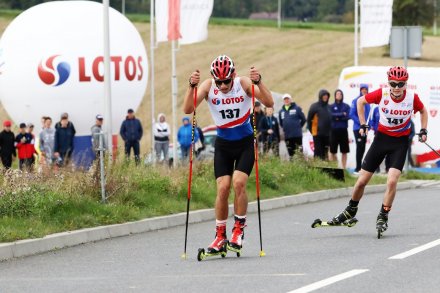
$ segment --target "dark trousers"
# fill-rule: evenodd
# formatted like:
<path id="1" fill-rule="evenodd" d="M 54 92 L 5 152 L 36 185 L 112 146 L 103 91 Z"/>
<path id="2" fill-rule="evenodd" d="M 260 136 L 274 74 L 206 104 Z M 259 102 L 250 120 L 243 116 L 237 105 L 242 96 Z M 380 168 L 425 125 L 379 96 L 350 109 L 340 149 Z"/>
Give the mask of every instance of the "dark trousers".
<path id="1" fill-rule="evenodd" d="M 358 172 L 361 170 L 362 160 L 363 157 L 365 152 L 366 142 L 367 137 L 366 136 L 362 136 L 360 135 L 358 130 L 354 130 L 353 132 L 354 134 L 356 145 L 356 166 L 355 171 Z"/>
<path id="2" fill-rule="evenodd" d="M 12 165 L 12 155 L 7 156 L 7 155 L 5 156 L 1 156 L 1 160 L 3 165 L 5 169 L 10 169 Z"/>
<path id="3" fill-rule="evenodd" d="M 32 171 L 33 161 L 34 161 L 33 158 L 29 158 L 25 159 L 19 159 L 19 169 L 22 171 L 28 171 L 28 172 Z"/>
<path id="4" fill-rule="evenodd" d="M 289 157 L 292 157 L 295 153 L 297 149 L 302 147 L 302 137 L 293 137 L 291 138 L 286 138 L 285 141 Z"/>
<path id="5" fill-rule="evenodd" d="M 314 146 L 314 157 L 320 158 L 322 160 L 326 160 L 329 149 L 329 136 L 324 136 L 316 135 L 318 136 L 313 136 Z"/>
<path id="6" fill-rule="evenodd" d="M 279 145 L 278 141 L 273 141 L 269 140 L 271 141 L 264 141 L 263 144 L 263 154 L 267 154 L 271 149 L 273 152 L 274 156 L 279 156 Z"/>
<path id="7" fill-rule="evenodd" d="M 188 159 L 190 150 L 191 149 L 191 145 L 189 146 L 181 146 L 181 156 L 183 161 Z"/>
<path id="8" fill-rule="evenodd" d="M 133 149 L 134 157 L 135 157 L 135 161 L 137 165 L 140 163 L 140 155 L 139 157 L 140 151 L 140 146 L 139 141 L 126 141 L 125 144 L 125 154 L 127 159 L 129 159 L 131 151 L 131 149 Z"/>

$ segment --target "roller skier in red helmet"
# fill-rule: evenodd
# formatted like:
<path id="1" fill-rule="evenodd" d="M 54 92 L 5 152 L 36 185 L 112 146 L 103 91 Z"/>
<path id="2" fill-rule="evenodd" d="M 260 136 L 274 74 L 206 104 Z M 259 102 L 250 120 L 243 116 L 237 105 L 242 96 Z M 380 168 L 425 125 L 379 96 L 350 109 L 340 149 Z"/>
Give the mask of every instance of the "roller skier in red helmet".
<path id="1" fill-rule="evenodd" d="M 403 67 L 396 66 L 390 68 L 387 73 L 388 81 L 388 86 L 369 93 L 359 98 L 357 102 L 357 109 L 361 127 L 359 131 L 360 135 L 366 135 L 369 128 L 365 121 L 364 106 L 368 103 L 373 103 L 378 104 L 380 115 L 379 126 L 372 144 L 363 161 L 361 171 L 353 190 L 351 199 L 345 210 L 327 223 L 330 225 L 342 225 L 353 219 L 357 212 L 359 202 L 363 195 L 365 186 L 367 185 L 377 168 L 387 155 L 390 160 L 390 167 L 388 173 L 387 188 L 385 192 L 382 205 L 379 213 L 377 217 L 376 226 L 379 239 L 388 227 L 388 215 L 393 203 L 396 193 L 396 187 L 404 165 L 407 153 L 408 145 L 408 140 L 411 130 L 411 115 L 416 112 L 420 113 L 421 128 L 419 132 L 419 141 L 424 143 L 427 139 L 427 130 L 428 116 L 427 111 L 417 94 L 407 89 L 407 81 L 409 77 L 407 70 Z"/>
<path id="2" fill-rule="evenodd" d="M 246 217 L 248 201 L 246 190 L 246 185 L 254 163 L 253 130 L 250 123 L 252 86 L 254 84 L 255 96 L 260 102 L 269 107 L 273 106 L 273 99 L 269 90 L 265 85 L 259 72 L 254 66 L 249 69 L 249 76 L 237 76 L 233 60 L 225 55 L 220 55 L 212 61 L 210 71 L 212 77 L 201 82 L 201 74 L 198 69 L 190 75 L 188 89 L 184 98 L 183 109 L 187 115 L 194 111 L 193 97 L 194 93 L 194 87 L 198 86 L 197 97 L 197 107 L 204 99 L 208 104 L 209 109 L 217 127 L 217 138 L 215 144 L 214 166 L 217 188 L 217 193 L 215 205 L 216 221 L 216 236 L 214 240 L 209 246 L 207 252 L 212 255 L 223 252 L 227 245 L 228 249 L 239 253 L 241 250 L 244 227 L 246 226 Z M 226 224 L 228 216 L 228 200 L 231 184 L 235 194 L 234 203 L 234 224 L 231 237 L 228 242 L 226 230 Z"/>

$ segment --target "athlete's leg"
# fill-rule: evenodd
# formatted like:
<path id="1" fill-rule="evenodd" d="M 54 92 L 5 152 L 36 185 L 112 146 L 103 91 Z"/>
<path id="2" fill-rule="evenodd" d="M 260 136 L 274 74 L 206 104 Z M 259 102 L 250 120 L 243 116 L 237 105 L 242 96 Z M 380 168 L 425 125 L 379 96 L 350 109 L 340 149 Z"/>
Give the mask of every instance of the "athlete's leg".
<path id="1" fill-rule="evenodd" d="M 374 173 L 361 169 L 360 174 L 355 184 L 352 195 L 352 200 L 355 201 L 360 201 L 364 193 L 365 187 L 371 179 Z"/>
<path id="2" fill-rule="evenodd" d="M 401 171 L 395 168 L 391 167 L 388 172 L 387 183 L 387 188 L 385 192 L 383 203 L 383 205 L 387 207 L 391 207 L 395 197 L 397 184 L 400 176 L 401 175 Z"/>
<path id="3" fill-rule="evenodd" d="M 219 220 L 226 220 L 228 216 L 228 200 L 230 191 L 231 181 L 231 176 L 227 175 L 226 176 L 222 176 L 217 178 L 216 180 L 217 184 L 217 193 L 215 207 L 216 219 Z"/>
<path id="4" fill-rule="evenodd" d="M 248 199 L 247 195 L 246 190 L 247 181 L 249 176 L 245 173 L 241 171 L 237 170 L 235 170 L 233 174 L 232 182 L 234 191 L 235 192 L 234 205 L 234 209 L 235 215 L 243 216 L 246 215 L 248 203 Z"/>

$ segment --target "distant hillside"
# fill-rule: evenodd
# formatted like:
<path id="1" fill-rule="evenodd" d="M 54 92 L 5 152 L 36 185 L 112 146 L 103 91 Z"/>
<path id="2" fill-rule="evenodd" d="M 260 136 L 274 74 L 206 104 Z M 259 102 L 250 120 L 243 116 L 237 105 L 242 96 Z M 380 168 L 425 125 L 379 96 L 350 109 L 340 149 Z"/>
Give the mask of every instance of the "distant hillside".
<path id="1" fill-rule="evenodd" d="M 246 75 L 249 67 L 254 66 L 260 70 L 265 83 L 273 91 L 282 93 L 287 92 L 291 94 L 296 102 L 306 111 L 311 103 L 317 100 L 317 93 L 321 88 L 325 88 L 332 92 L 336 89 L 339 75 L 342 69 L 353 64 L 353 33 L 347 32 L 288 29 L 279 30 L 274 28 L 239 26 L 209 25 L 209 40 L 198 44 L 182 46 L 177 54 L 177 71 L 179 87 L 178 118 L 178 127 L 184 114 L 181 109 L 181 101 L 188 85 L 188 78 L 193 69 L 200 69 L 203 78 L 209 78 L 209 69 L 210 63 L 218 54 L 227 54 L 235 61 L 239 75 Z M 171 125 L 171 45 L 167 43 L 161 43 L 155 52 L 156 114 L 163 111 L 167 116 L 167 120 Z M 429 67 L 440 66 L 440 57 L 437 52 L 440 45 L 440 37 L 425 37 L 423 47 L 423 60 L 409 60 L 409 66 L 425 66 Z M 150 145 L 151 112 L 150 105 L 150 83 L 137 114 L 144 126 L 145 132 L 141 148 L 142 153 L 148 152 Z M 383 57 L 387 50 L 383 47 L 364 50 L 359 59 L 359 65 L 401 65 L 404 61 Z M 135 23 L 145 43 L 149 55 L 150 49 L 150 27 L 148 23 Z M 198 112 L 198 122 L 202 127 L 212 123 L 207 106 L 203 104 Z M 0 34 L 5 28 L 10 20 L 0 19 Z M 4 109 L 0 106 L 0 117 L 5 117 Z"/>

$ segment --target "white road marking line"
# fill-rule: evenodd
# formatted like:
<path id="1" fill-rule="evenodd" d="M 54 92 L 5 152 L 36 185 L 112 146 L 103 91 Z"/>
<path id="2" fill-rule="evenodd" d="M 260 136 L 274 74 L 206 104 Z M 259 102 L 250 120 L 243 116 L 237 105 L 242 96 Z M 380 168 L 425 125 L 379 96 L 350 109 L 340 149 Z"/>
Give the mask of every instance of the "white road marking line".
<path id="1" fill-rule="evenodd" d="M 340 281 L 366 272 L 370 270 L 367 269 L 356 269 L 325 279 L 311 284 L 292 291 L 287 292 L 290 293 L 305 293 L 313 291 L 324 287 L 329 285 Z"/>
<path id="2" fill-rule="evenodd" d="M 434 247 L 440 245 L 440 239 L 433 241 L 426 244 L 407 251 L 403 253 L 392 256 L 387 259 L 403 259 L 418 253 L 423 251 Z"/>

